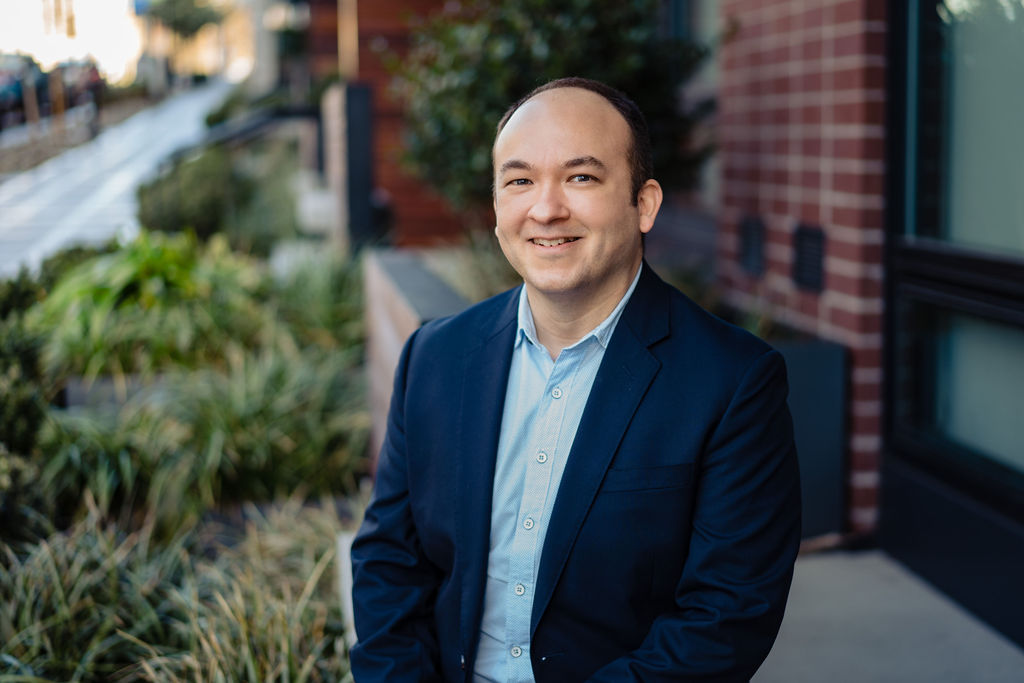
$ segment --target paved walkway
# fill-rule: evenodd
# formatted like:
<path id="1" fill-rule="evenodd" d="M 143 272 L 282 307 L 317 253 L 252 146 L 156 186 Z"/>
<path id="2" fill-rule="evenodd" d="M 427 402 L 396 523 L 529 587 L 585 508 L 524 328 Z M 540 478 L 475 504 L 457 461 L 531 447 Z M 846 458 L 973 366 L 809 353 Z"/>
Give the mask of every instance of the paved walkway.
<path id="1" fill-rule="evenodd" d="M 161 163 L 175 150 L 200 141 L 205 133 L 204 117 L 227 93 L 230 86 L 221 82 L 214 82 L 169 98 L 104 131 L 92 141 L 69 150 L 28 171 L 8 176 L 0 185 L 0 278 L 14 275 L 22 264 L 34 269 L 44 258 L 70 244 L 103 242 L 117 235 L 129 238 L 137 232 L 135 191 L 138 185 L 154 173 Z"/>
<path id="2" fill-rule="evenodd" d="M 1024 680 L 1024 652 L 880 551 L 858 552 L 833 551 L 802 556 L 798 562 L 791 596 L 779 639 L 752 683 L 1019 683 Z"/>

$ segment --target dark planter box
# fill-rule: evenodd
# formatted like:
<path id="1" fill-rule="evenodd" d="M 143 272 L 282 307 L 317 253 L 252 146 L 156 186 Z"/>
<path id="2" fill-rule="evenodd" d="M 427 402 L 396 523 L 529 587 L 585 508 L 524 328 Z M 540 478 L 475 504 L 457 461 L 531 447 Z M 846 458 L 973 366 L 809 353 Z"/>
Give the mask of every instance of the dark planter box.
<path id="1" fill-rule="evenodd" d="M 802 536 L 806 538 L 841 532 L 844 527 L 845 509 L 845 479 L 847 375 L 845 347 L 832 342 L 814 339 L 805 341 L 787 341 L 773 342 L 786 361 L 790 392 L 789 397 L 800 467 L 803 510 Z"/>

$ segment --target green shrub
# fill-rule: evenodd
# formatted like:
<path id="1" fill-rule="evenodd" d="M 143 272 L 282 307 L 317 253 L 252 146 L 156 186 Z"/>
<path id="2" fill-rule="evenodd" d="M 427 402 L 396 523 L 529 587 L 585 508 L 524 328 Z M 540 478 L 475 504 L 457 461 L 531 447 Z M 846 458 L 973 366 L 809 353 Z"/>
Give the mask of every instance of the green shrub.
<path id="1" fill-rule="evenodd" d="M 177 612 L 173 624 L 185 647 L 182 653 L 151 658 L 142 664 L 142 680 L 251 681 L 350 681 L 340 597 L 331 564 L 335 556 L 334 539 L 344 527 L 332 505 L 301 507 L 296 499 L 261 514 L 249 507 L 244 537 L 239 544 L 219 547 L 215 560 L 197 563 L 193 579 L 175 593 Z"/>
<path id="2" fill-rule="evenodd" d="M 137 188 L 139 223 L 148 229 L 169 232 L 193 231 L 203 241 L 222 229 L 234 209 L 248 201 L 253 190 L 251 180 L 237 171 L 228 152 L 220 146 L 205 149 L 196 156 L 177 160 L 163 174 Z"/>
<path id="3" fill-rule="evenodd" d="M 0 322 L 15 314 L 21 314 L 42 298 L 43 294 L 38 282 L 32 276 L 24 265 L 19 271 L 17 276 L 11 279 L 0 280 Z"/>
<path id="4" fill-rule="evenodd" d="M 138 642 L 174 643 L 173 634 L 167 618 L 173 606 L 169 596 L 174 587 L 183 583 L 190 568 L 182 539 L 165 547 L 155 546 L 146 530 L 128 535 L 100 523 L 95 513 L 66 533 L 58 533 L 18 554 L 9 545 L 0 546 L 3 558 L 0 570 L 0 675 L 8 680 L 103 681 L 114 679 L 148 655 L 150 651 Z"/>
<path id="5" fill-rule="evenodd" d="M 273 341 L 266 336 L 277 332 L 262 301 L 268 291 L 265 269 L 253 261 L 230 252 L 223 240 L 214 240 L 204 250 L 188 235 L 165 236 L 143 233 L 135 241 L 116 252 L 86 262 L 69 272 L 42 303 L 26 317 L 31 329 L 47 337 L 42 356 L 44 369 L 56 382 L 75 372 L 89 380 L 106 373 L 123 382 L 126 373 L 139 373 L 146 376 L 175 365 L 222 364 L 229 343 L 252 347 Z"/>
<path id="6" fill-rule="evenodd" d="M 304 506 L 294 500 L 261 513 L 249 508 L 244 530 L 205 526 L 179 535 L 167 545 L 156 543 L 149 526 L 128 535 L 103 522 L 95 510 L 77 525 L 19 553 L 7 545 L 0 549 L 0 680 L 83 681 L 138 680 L 165 681 L 342 681 L 348 670 L 338 592 L 331 569 L 336 534 L 344 528 L 332 505 Z M 225 546 L 205 539 L 226 537 L 233 541 Z"/>
<path id="7" fill-rule="evenodd" d="M 77 266 L 98 256 L 113 253 L 121 247 L 116 240 L 110 240 L 100 245 L 77 245 L 69 247 L 57 252 L 43 261 L 41 265 L 38 280 L 44 295 L 52 290 L 58 281 Z"/>
<path id="8" fill-rule="evenodd" d="M 44 497 L 39 485 L 39 471 L 30 459 L 10 452 L 4 444 L 0 442 L 0 544 L 30 540 L 40 538 L 52 530 Z"/>
<path id="9" fill-rule="evenodd" d="M 23 454 L 30 454 L 35 444 L 37 432 L 44 418 L 47 399 L 40 370 L 40 350 L 42 342 L 38 336 L 26 330 L 20 318 L 13 318 L 7 321 L 0 320 L 0 441 L 13 451 Z"/>
<path id="10" fill-rule="evenodd" d="M 269 500 L 290 494 L 300 486 L 313 494 L 353 492 L 366 466 L 365 449 L 368 430 L 362 375 L 340 350 L 329 354 L 275 350 L 250 355 L 237 348 L 230 353 L 226 373 L 210 369 L 166 374 L 157 384 L 132 397 L 115 415 L 93 411 L 55 412 L 41 436 L 41 449 L 51 455 L 42 475 L 43 486 L 66 509 L 91 491 L 102 511 L 121 516 L 137 509 L 154 518 L 161 529 L 174 528 L 215 506 L 250 500 Z"/>
<path id="11" fill-rule="evenodd" d="M 250 178 L 252 188 L 244 202 L 239 202 L 225 219 L 222 229 L 232 247 L 236 250 L 265 258 L 270 254 L 274 245 L 279 241 L 294 238 L 299 234 L 296 200 L 291 180 L 298 168 L 297 148 L 285 142 L 273 140 L 266 144 L 261 143 L 249 145 L 238 156 L 236 163 L 246 177 Z"/>
<path id="12" fill-rule="evenodd" d="M 227 121 L 245 109 L 248 102 L 248 98 L 246 94 L 246 89 L 244 85 L 238 85 L 223 99 L 219 105 L 208 113 L 205 118 L 205 125 L 210 128 Z"/>
<path id="13" fill-rule="evenodd" d="M 593 77 L 630 94 L 647 116 L 654 145 L 656 177 L 668 185 L 693 183 L 702 160 L 710 153 L 710 147 L 695 145 L 690 138 L 691 130 L 712 111 L 710 100 L 680 107 L 678 89 L 703 60 L 707 50 L 691 43 L 664 37 L 659 0 L 572 0 L 554 5 L 546 0 L 472 0 L 447 5 L 445 10 L 421 24 L 414 34 L 412 47 L 404 59 L 391 58 L 398 94 L 406 104 L 405 156 L 415 171 L 456 207 L 489 206 L 491 195 L 490 149 L 497 123 L 510 104 L 544 82 L 566 76 Z"/>
<path id="14" fill-rule="evenodd" d="M 328 255 L 308 260 L 275 282 L 273 293 L 277 319 L 288 327 L 299 346 L 344 351 L 354 360 L 360 359 L 365 337 L 365 324 L 363 306 L 362 271 L 358 261 L 344 260 Z"/>

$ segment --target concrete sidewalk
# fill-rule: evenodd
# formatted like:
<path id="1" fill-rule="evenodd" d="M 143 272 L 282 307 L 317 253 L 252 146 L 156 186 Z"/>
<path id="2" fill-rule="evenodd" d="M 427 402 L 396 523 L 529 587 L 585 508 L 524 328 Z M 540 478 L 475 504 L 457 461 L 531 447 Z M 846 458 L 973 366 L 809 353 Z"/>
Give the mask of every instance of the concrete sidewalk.
<path id="1" fill-rule="evenodd" d="M 752 682 L 756 683 L 918 683 L 1018 683 L 1024 680 L 1024 652 L 880 551 L 831 551 L 800 556 L 787 611 L 776 645 Z"/>

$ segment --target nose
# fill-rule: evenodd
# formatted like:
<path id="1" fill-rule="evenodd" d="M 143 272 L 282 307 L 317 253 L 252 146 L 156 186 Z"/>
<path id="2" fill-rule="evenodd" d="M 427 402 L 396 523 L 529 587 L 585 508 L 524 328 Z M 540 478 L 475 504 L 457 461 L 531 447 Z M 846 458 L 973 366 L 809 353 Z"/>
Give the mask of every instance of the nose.
<path id="1" fill-rule="evenodd" d="M 536 200 L 532 205 L 528 214 L 530 219 L 540 224 L 549 224 L 569 217 L 569 211 L 564 191 L 558 183 L 545 183 L 538 185 Z"/>

